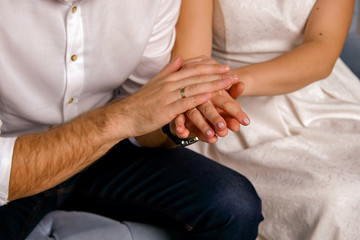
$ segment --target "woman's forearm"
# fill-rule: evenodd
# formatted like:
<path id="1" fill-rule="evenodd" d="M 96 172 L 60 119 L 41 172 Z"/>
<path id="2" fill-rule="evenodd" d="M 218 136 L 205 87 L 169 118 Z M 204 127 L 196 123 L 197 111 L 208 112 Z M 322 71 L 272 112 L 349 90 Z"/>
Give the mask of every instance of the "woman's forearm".
<path id="1" fill-rule="evenodd" d="M 180 55 L 185 59 L 196 57 L 202 55 L 211 56 L 212 42 L 212 23 L 213 1 L 205 0 L 182 0 L 180 14 L 179 19 L 176 25 L 176 32 L 177 32 L 175 44 L 173 48 L 172 54 L 173 56 Z"/>
<path id="2" fill-rule="evenodd" d="M 303 44 L 296 48 L 272 60 L 237 69 L 233 71 L 239 75 L 240 79 L 245 85 L 243 95 L 272 95 L 288 93 L 299 89 L 313 82 L 327 77 L 331 72 L 336 61 L 340 54 L 347 36 L 350 27 L 352 14 L 354 6 L 354 0 L 345 1 L 323 0 L 317 0 L 309 16 L 304 32 Z"/>
<path id="3" fill-rule="evenodd" d="M 314 41 L 302 45 L 297 48 L 274 59 L 264 62 L 250 65 L 240 68 L 232 70 L 232 74 L 238 74 L 240 81 L 244 83 L 245 87 L 242 96 L 249 96 L 274 95 L 288 93 L 302 88 L 311 83 L 324 78 L 330 74 L 337 58 L 337 57 L 326 54 L 328 46 Z"/>

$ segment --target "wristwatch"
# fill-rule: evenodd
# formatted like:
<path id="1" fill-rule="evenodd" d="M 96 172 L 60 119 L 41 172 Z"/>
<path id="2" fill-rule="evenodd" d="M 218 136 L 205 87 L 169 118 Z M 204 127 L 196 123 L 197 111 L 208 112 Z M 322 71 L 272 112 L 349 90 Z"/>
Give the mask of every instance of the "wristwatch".
<path id="1" fill-rule="evenodd" d="M 169 124 L 168 124 L 163 127 L 162 128 L 163 133 L 165 133 L 175 144 L 180 146 L 185 147 L 192 144 L 193 144 L 200 140 L 199 139 L 198 137 L 186 139 L 182 139 L 178 137 L 171 133 L 170 129 Z"/>

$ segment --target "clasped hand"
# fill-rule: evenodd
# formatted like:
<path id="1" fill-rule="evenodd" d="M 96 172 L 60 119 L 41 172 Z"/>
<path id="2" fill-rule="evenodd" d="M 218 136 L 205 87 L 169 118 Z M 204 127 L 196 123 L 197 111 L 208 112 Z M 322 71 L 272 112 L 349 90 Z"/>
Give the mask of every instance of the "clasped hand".
<path id="1" fill-rule="evenodd" d="M 126 137 L 134 137 L 146 134 L 156 130 L 175 119 L 180 114 L 199 106 L 201 108 L 207 109 L 208 101 L 213 97 L 214 93 L 227 88 L 238 82 L 237 78 L 233 78 L 224 74 L 230 71 L 229 66 L 219 64 L 215 62 L 203 61 L 197 61 L 195 58 L 196 64 L 188 62 L 183 63 L 182 57 L 178 56 L 171 61 L 157 76 L 152 79 L 135 93 L 125 98 L 110 105 L 113 114 L 112 129 L 116 135 Z M 222 107 L 227 111 L 230 106 L 227 102 L 213 101 L 227 107 Z"/>
<path id="2" fill-rule="evenodd" d="M 250 122 L 249 117 L 243 112 L 239 103 L 225 90 L 221 89 L 212 95 L 211 99 L 188 111 L 177 116 L 175 120 L 171 124 L 172 133 L 175 134 L 180 138 L 187 138 L 197 136 L 202 141 L 212 143 L 217 142 L 218 136 L 225 137 L 228 133 L 228 128 L 232 131 L 239 131 L 240 125 L 248 125 Z M 200 64 L 217 64 L 214 60 L 205 56 L 200 56 L 200 57 L 187 60 L 183 62 L 182 69 L 191 68 Z M 238 79 L 236 75 L 227 75 L 236 85 L 238 95 L 243 87 L 242 83 L 238 83 Z M 227 72 L 223 72 L 225 75 Z"/>

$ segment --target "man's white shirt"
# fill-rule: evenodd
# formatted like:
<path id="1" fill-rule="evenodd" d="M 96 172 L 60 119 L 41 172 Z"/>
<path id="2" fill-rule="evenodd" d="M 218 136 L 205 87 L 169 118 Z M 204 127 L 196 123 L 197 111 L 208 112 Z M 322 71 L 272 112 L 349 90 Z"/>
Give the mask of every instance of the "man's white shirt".
<path id="1" fill-rule="evenodd" d="M 168 63 L 175 38 L 175 24 L 179 15 L 180 0 L 91 0 L 34 0 L 30 1 L 2 0 L 0 4 L 0 53 L 0 118 L 2 122 L 0 140 L 0 206 L 7 202 L 9 180 L 14 143 L 17 137 L 23 134 L 45 131 L 52 126 L 62 124 L 87 111 L 105 104 L 114 98 L 114 91 L 120 98 L 133 93 L 153 77 Z"/>

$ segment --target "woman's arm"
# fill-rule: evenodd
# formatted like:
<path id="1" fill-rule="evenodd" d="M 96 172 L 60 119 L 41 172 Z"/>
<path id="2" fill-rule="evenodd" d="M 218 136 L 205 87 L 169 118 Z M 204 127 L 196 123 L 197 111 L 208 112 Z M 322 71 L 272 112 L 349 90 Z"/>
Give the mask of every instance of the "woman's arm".
<path id="1" fill-rule="evenodd" d="M 250 123 L 248 117 L 241 109 L 240 105 L 223 89 L 208 102 L 197 107 L 187 112 L 187 117 L 183 114 L 177 117 L 175 121 L 176 133 L 180 138 L 187 138 L 191 132 L 205 142 L 213 143 L 217 141 L 217 136 L 223 137 L 227 135 L 229 129 L 233 131 L 239 130 L 240 124 L 247 125 Z M 199 62 L 208 60 L 211 55 L 212 43 L 212 24 L 213 4 L 213 0 L 182 0 L 180 14 L 176 27 L 177 34 L 175 43 L 172 54 L 173 56 L 180 55 L 185 59 L 195 58 L 198 61 L 188 60 L 188 65 L 195 65 Z M 209 60 L 208 63 L 214 63 L 214 60 Z M 242 89 L 239 84 L 237 90 Z M 185 122 L 187 123 L 185 128 Z"/>
<path id="2" fill-rule="evenodd" d="M 211 56 L 212 42 L 212 24 L 213 2 L 212 0 L 182 0 L 179 18 L 176 27 L 176 39 L 172 55 L 174 56 L 178 55 L 182 55 L 184 59 L 186 59 L 200 56 L 201 55 Z"/>
<path id="3" fill-rule="evenodd" d="M 236 74 L 245 85 L 242 95 L 274 95 L 288 93 L 299 89 L 311 83 L 324 78 L 330 74 L 336 61 L 340 54 L 347 36 L 351 23 L 354 5 L 354 0 L 341 1 L 335 0 L 317 0 L 315 5 L 310 14 L 305 30 L 303 42 L 300 46 L 287 53 L 269 61 L 251 65 L 233 70 L 231 74 Z M 233 97 L 237 97 L 239 93 L 235 84 L 229 91 Z"/>

